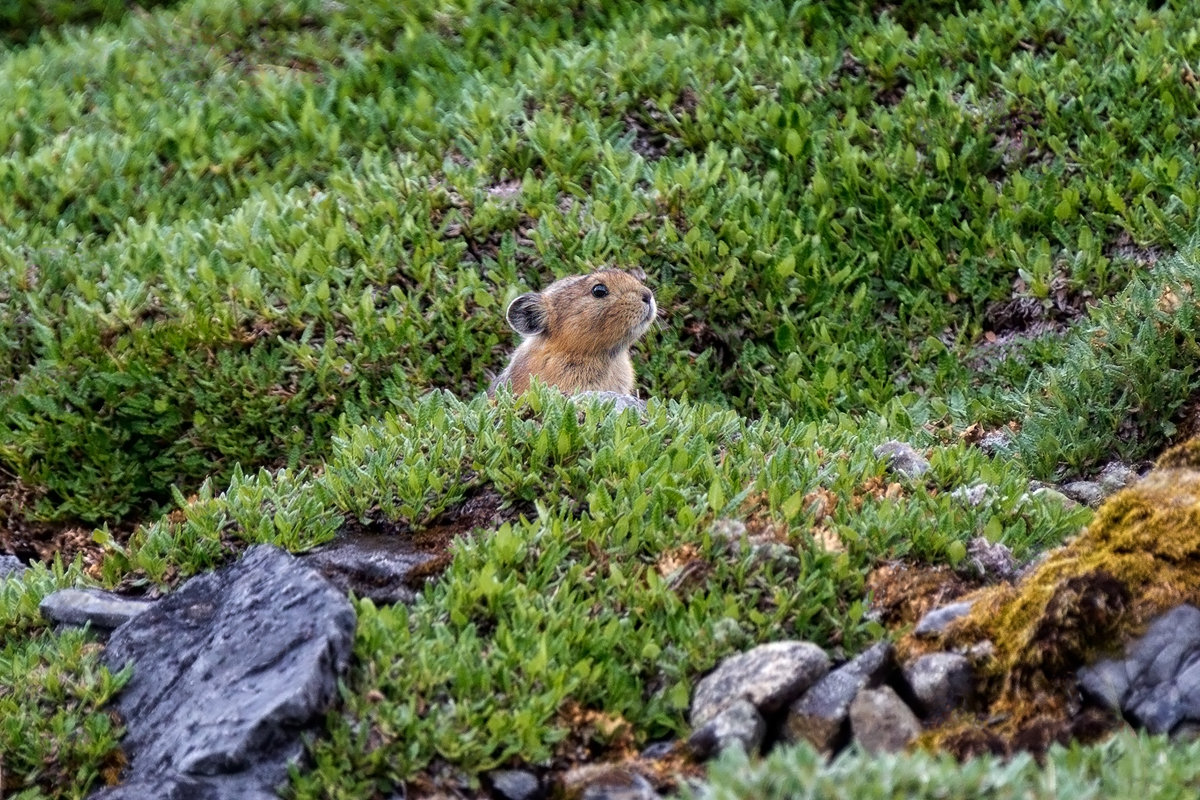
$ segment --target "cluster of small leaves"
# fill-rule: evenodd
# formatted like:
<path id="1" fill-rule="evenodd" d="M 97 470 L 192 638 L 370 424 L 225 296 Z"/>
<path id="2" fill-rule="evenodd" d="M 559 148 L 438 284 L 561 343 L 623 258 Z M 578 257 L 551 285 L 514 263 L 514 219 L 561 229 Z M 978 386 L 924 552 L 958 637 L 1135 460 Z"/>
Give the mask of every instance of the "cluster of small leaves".
<path id="1" fill-rule="evenodd" d="M 0 0 L 0 48 L 7 44 L 26 44 L 38 38 L 43 29 L 70 25 L 93 24 L 117 21 L 129 11 L 130 3 L 126 0 Z M 173 0 L 146 0 L 138 5 L 144 8 L 167 4 Z"/>
<path id="2" fill-rule="evenodd" d="M 1018 294 L 1047 302 L 1054 286 L 1106 295 L 1121 288 L 1138 267 L 1118 242 L 1162 249 L 1196 218 L 1198 98 L 1191 69 L 1200 41 L 1187 10 L 1130 0 L 1116 3 L 906 4 L 890 16 L 865 3 L 442 3 L 192 0 L 81 34 L 49 35 L 0 59 L 0 466 L 42 492 L 31 516 L 99 521 L 152 511 L 177 483 L 189 491 L 210 473 L 222 484 L 239 462 L 247 469 L 318 462 L 339 414 L 358 420 L 435 387 L 466 396 L 484 386 L 511 340 L 500 313 L 508 298 L 559 275 L 613 262 L 643 266 L 669 315 L 638 356 L 649 392 L 813 420 L 837 411 L 879 410 L 894 397 L 955 424 L 1010 418 L 1011 369 L 972 373 L 962 360 L 982 334 L 986 304 Z M 1037 358 L 1052 362 L 1062 351 L 1050 345 Z"/>
<path id="3" fill-rule="evenodd" d="M 1110 458 L 1136 459 L 1148 456 L 1176 433 L 1175 421 L 1180 407 L 1200 389 L 1200 317 L 1197 313 L 1196 287 L 1200 285 L 1200 240 L 1194 240 L 1168 261 L 1159 264 L 1152 276 L 1136 278 L 1118 297 L 1096 309 L 1086 325 L 1077 327 L 1064 349 L 1062 363 L 1050 366 L 1031 382 L 1030 393 L 1016 404 L 1025 420 L 1018 441 L 1021 456 L 1034 474 L 1052 478 L 1061 467 L 1079 470 Z"/>
<path id="4" fill-rule="evenodd" d="M 1138 797 L 1143 800 L 1172 800 L 1191 794 L 1200 786 L 1200 743 L 1177 744 L 1164 737 L 1151 737 L 1124 731 L 1099 746 L 1052 747 L 1041 765 L 1026 753 L 1006 760 L 986 755 L 960 763 L 951 756 L 922 753 L 895 755 L 850 751 L 831 762 L 807 747 L 780 748 L 759 763 L 749 763 L 744 755 L 732 750 L 714 763 L 704 789 L 684 788 L 683 797 L 710 800 L 810 800 L 882 800 L 899 797 L 920 800 L 953 797 L 987 800 L 1103 800 Z"/>
<path id="5" fill-rule="evenodd" d="M 118 746 L 122 730 L 105 706 L 130 677 L 128 669 L 115 674 L 99 663 L 100 645 L 84 630 L 51 633 L 37 610 L 40 600 L 54 590 L 78 583 L 81 577 L 78 563 L 65 569 L 58 563 L 49 568 L 38 564 L 18 579 L 0 579 L 0 793 L 28 798 L 83 798 L 93 786 L 115 778 L 124 762 Z"/>

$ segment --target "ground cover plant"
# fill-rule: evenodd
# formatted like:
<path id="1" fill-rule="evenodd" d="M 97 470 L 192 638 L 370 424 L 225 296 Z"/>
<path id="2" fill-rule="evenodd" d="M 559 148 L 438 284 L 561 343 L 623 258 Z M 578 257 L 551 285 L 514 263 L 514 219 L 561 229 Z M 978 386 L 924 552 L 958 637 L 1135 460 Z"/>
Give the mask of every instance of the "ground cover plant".
<path id="1" fill-rule="evenodd" d="M 0 46 L 0 484 L 0 545 L 26 556 L 58 547 L 66 565 L 6 584 L 0 689 L 6 745 L 3 791 L 73 798 L 118 770 L 117 725 L 100 708 L 124 678 L 101 671 L 84 638 L 47 631 L 32 609 L 50 587 L 83 579 L 128 589 L 172 586 L 262 540 L 302 551 L 356 520 L 417 532 L 479 490 L 497 492 L 516 520 L 457 540 L 447 570 L 410 609 L 359 602 L 359 657 L 339 707 L 290 790 L 296 797 L 372 797 L 434 774 L 469 785 L 506 762 L 554 763 L 578 735 L 568 709 L 589 709 L 612 723 L 585 735 L 595 751 L 681 734 L 690 685 L 722 655 L 766 638 L 807 638 L 851 653 L 883 632 L 866 616 L 865 572 L 890 558 L 960 565 L 969 539 L 982 533 L 1026 558 L 1074 533 L 1089 515 L 1025 496 L 1028 480 L 1079 476 L 1111 458 L 1144 459 L 1184 431 L 1196 382 L 1195 247 L 1200 29 L 1187 3 L 665 3 L 281 2 L 195 0 L 147 10 L 104 10 L 89 28 L 53 7 L 0 6 L 15 30 Z M 642 267 L 666 314 L 635 353 L 649 420 L 574 408 L 549 392 L 492 406 L 478 395 L 514 340 L 502 321 L 506 302 L 563 275 L 610 263 Z M 932 477 L 893 487 L 871 449 L 891 437 L 931 449 Z M 765 561 L 719 535 L 733 519 L 789 554 Z M 1011 445 L 990 457 L 959 440 L 976 427 L 1011 430 Z M 982 481 L 996 490 L 980 508 L 955 501 L 951 490 Z M 1141 764 L 1159 750 L 1123 738 L 1108 749 Z"/>

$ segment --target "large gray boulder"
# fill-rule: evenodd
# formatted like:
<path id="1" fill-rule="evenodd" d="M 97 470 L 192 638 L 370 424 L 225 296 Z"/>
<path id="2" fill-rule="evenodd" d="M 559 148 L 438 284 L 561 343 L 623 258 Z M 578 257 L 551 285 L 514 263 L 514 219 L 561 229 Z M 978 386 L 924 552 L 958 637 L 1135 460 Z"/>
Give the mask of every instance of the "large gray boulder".
<path id="1" fill-rule="evenodd" d="M 333 702 L 338 678 L 348 667 L 357 620 L 349 600 L 323 577 L 282 550 L 266 545 L 251 548 L 239 562 L 216 572 L 197 577 L 114 631 L 103 660 L 114 670 L 132 662 L 135 673 L 116 701 L 128 730 L 122 746 L 132 760 L 126 782 L 95 795 L 102 798 L 178 797 L 220 799 L 269 797 L 286 776 L 287 763 L 302 754 L 301 736 Z"/>

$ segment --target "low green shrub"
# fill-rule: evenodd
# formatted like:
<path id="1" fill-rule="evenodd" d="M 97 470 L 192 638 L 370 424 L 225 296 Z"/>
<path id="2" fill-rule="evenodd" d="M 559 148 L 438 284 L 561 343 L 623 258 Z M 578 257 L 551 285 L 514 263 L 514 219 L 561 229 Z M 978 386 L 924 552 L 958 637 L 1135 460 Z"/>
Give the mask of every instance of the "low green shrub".
<path id="1" fill-rule="evenodd" d="M 989 800 L 1165 800 L 1184 796 L 1200 785 L 1200 745 L 1172 743 L 1167 737 L 1151 737 L 1125 731 L 1098 746 L 1052 747 L 1041 765 L 1026 753 L 1006 760 L 986 755 L 960 763 L 950 756 L 924 753 L 900 754 L 869 754 L 850 751 L 830 763 L 806 746 L 781 748 L 760 762 L 752 763 L 733 750 L 720 758 L 711 769 L 710 783 L 701 790 L 685 789 L 683 797 L 711 800 L 777 799 L 872 800 L 887 798 L 985 798 Z"/>

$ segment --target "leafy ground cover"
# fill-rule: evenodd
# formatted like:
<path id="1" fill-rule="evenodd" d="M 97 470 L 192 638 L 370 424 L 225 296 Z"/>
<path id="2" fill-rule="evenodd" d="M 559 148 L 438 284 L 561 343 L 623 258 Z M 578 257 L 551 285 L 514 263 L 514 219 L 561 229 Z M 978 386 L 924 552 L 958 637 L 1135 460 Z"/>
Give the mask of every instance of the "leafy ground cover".
<path id="1" fill-rule="evenodd" d="M 1196 379 L 1197 192 L 1200 25 L 1187 3 L 741 3 L 353 3 L 192 0 L 81 29 L 52 7 L 2 6 L 17 31 L 0 50 L 0 494 L 0 540 L 9 551 L 36 555 L 51 541 L 76 563 L 5 584 L 0 696 L 5 744 L 3 791 L 74 798 L 118 767 L 117 726 L 100 708 L 124 678 L 103 672 L 83 637 L 47 632 L 33 609 L 49 588 L 81 579 L 133 590 L 170 586 L 263 540 L 300 551 L 365 521 L 417 532 L 480 490 L 523 512 L 511 524 L 456 540 L 448 569 L 411 609 L 359 605 L 358 663 L 309 769 L 293 778 L 295 797 L 372 797 L 433 773 L 470 785 L 483 770 L 512 761 L 554 763 L 577 737 L 567 708 L 591 709 L 612 722 L 585 744 L 596 751 L 681 733 L 690 684 L 722 655 L 767 637 L 805 637 L 850 653 L 882 632 L 865 615 L 864 574 L 889 558 L 959 564 L 969 539 L 981 533 L 1027 557 L 1063 539 L 1088 518 L 1024 496 L 1028 481 L 1083 474 L 1109 458 L 1143 459 L 1186 430 Z M 575 409 L 550 393 L 492 406 L 477 395 L 512 344 L 501 313 L 510 298 L 562 275 L 609 263 L 641 266 L 667 314 L 636 354 L 650 421 Z M 931 448 L 932 478 L 894 488 L 870 450 L 890 437 Z M 720 538 L 728 519 L 791 553 L 766 561 Z M 992 458 L 958 440 L 975 426 L 1013 430 L 1012 447 Z M 980 480 L 997 487 L 994 500 L 976 509 L 954 501 L 949 491 Z M 1105 751 L 1142 765 L 1165 746 L 1122 739 Z"/>

